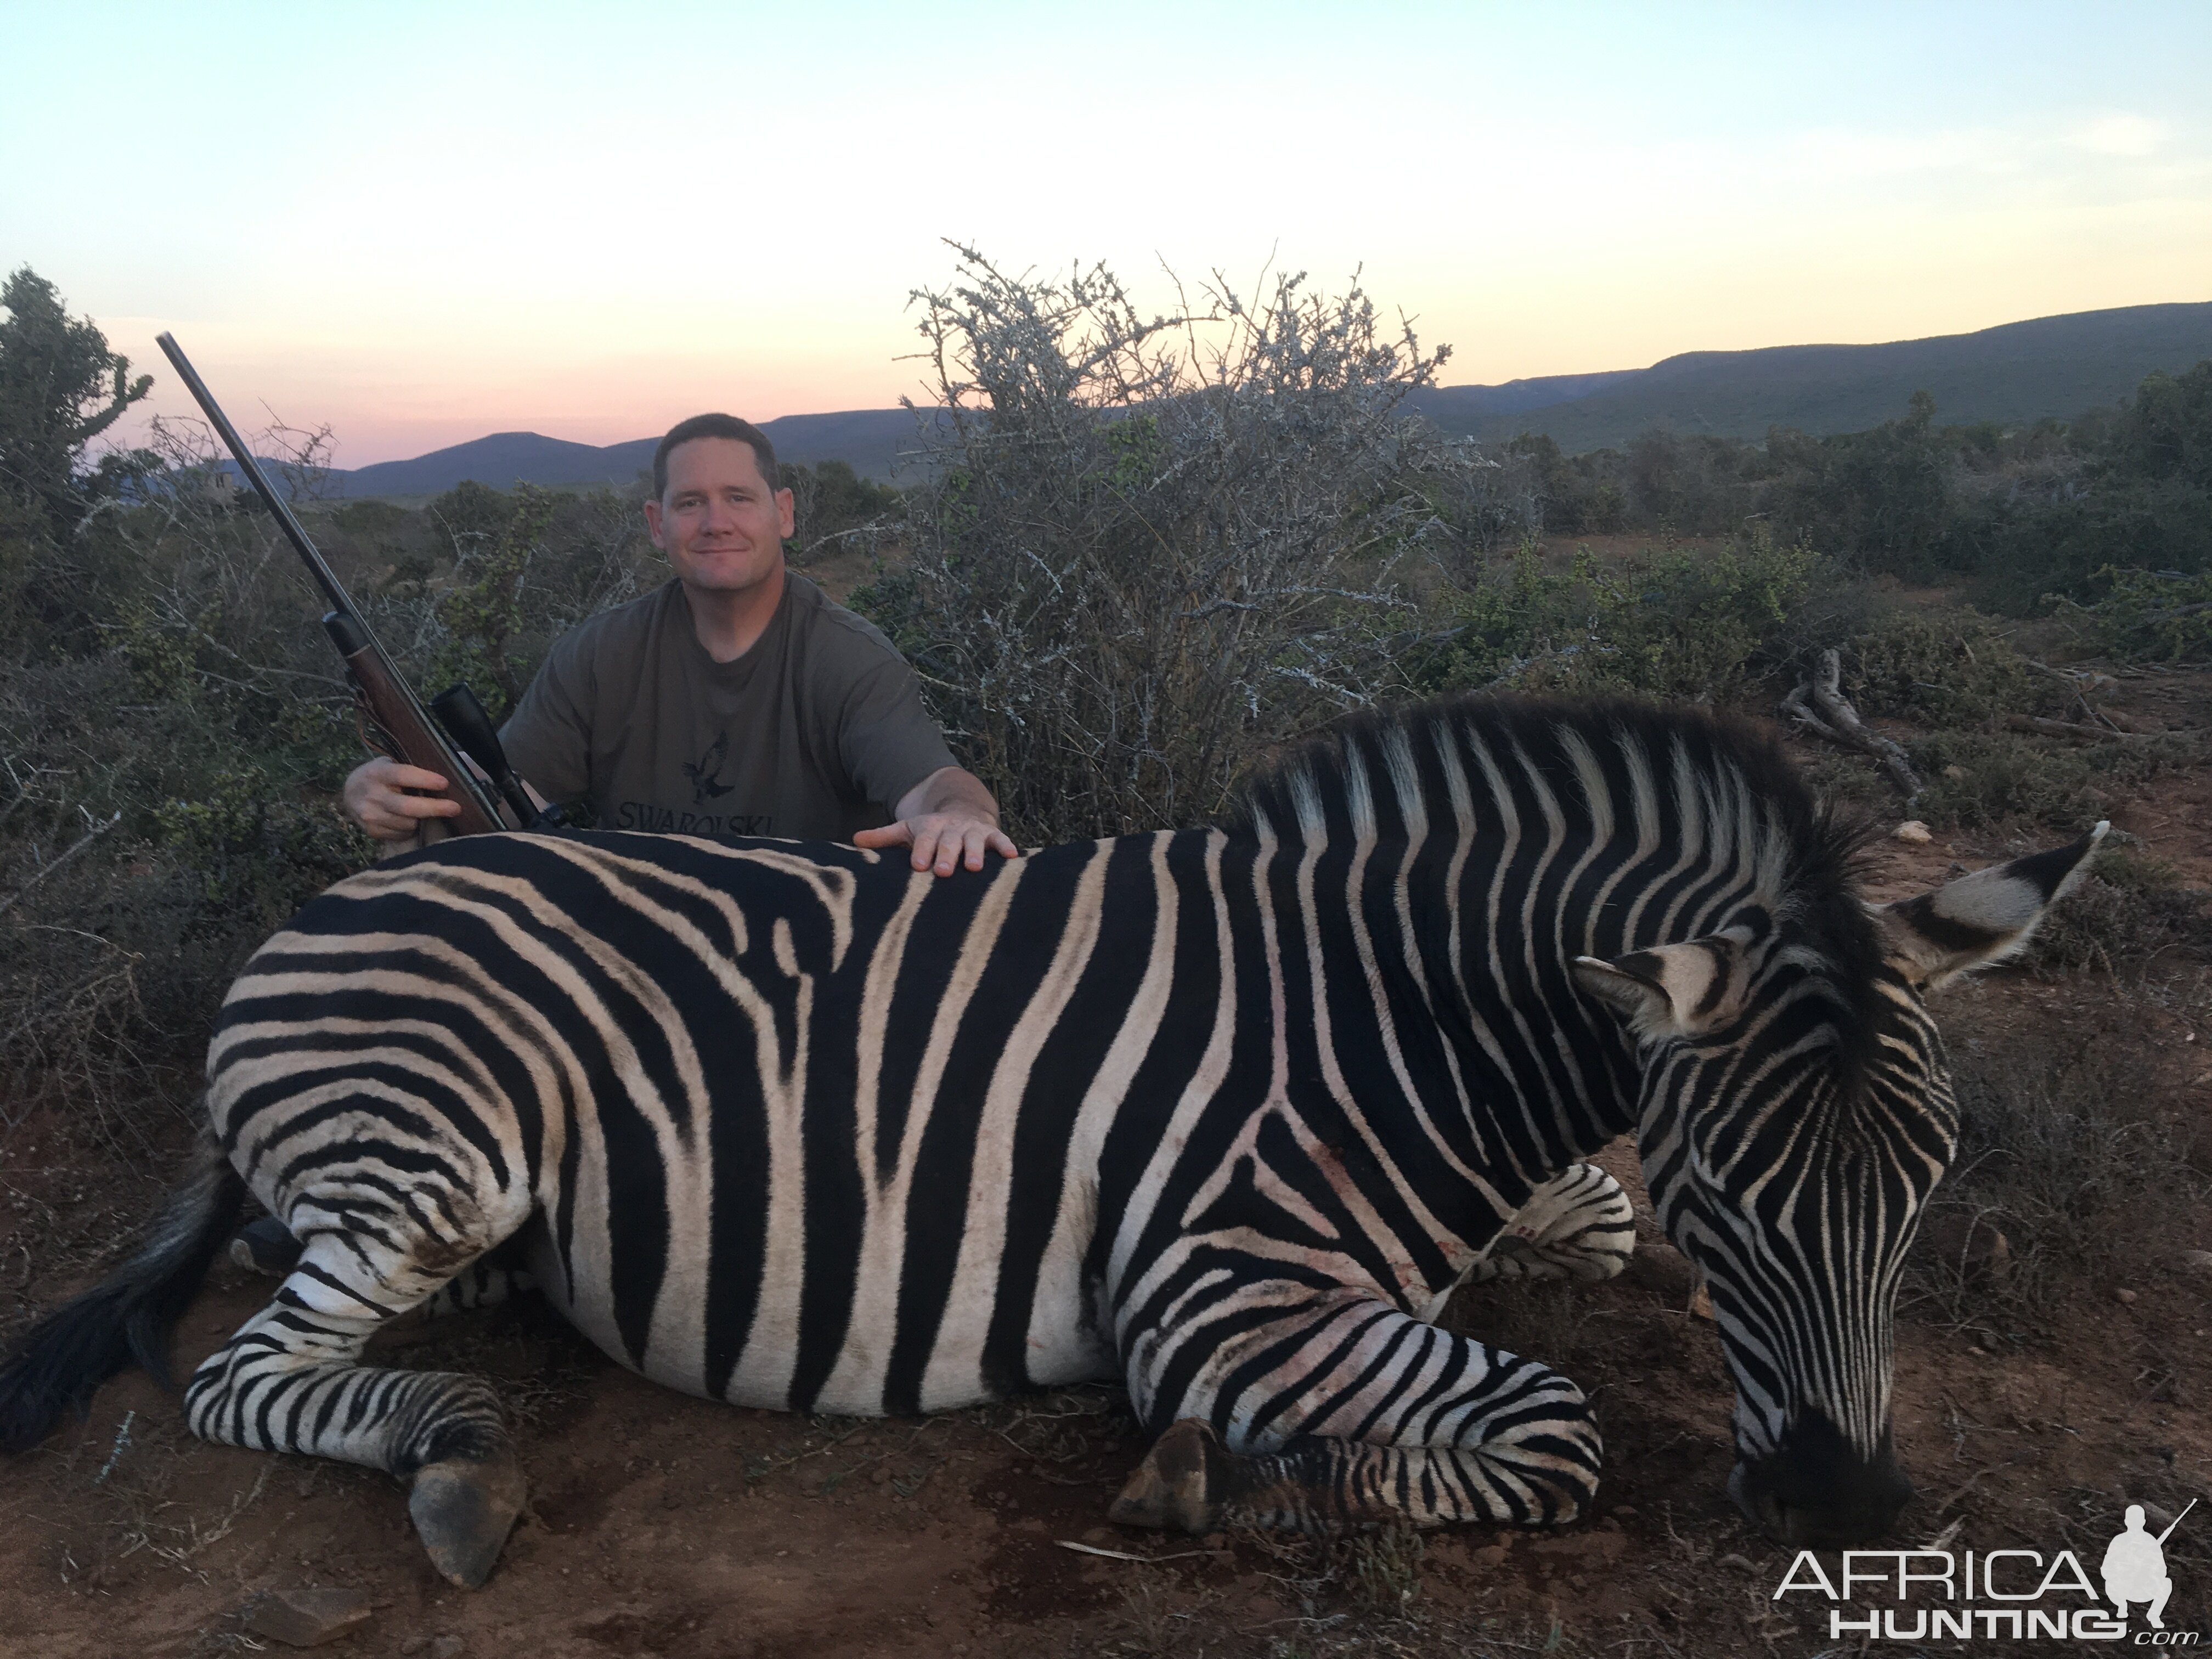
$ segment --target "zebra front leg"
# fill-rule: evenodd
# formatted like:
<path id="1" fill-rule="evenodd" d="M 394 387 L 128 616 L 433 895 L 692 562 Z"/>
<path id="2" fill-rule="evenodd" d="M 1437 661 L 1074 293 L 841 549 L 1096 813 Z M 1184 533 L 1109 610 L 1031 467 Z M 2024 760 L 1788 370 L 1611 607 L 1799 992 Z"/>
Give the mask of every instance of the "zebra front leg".
<path id="1" fill-rule="evenodd" d="M 1459 1282 L 1478 1284 L 1501 1279 L 1565 1279 L 1599 1283 L 1623 1271 L 1634 1250 L 1635 1237 L 1632 1206 L 1624 1190 L 1611 1175 L 1595 1164 L 1577 1164 L 1534 1190 Z"/>
<path id="2" fill-rule="evenodd" d="M 198 1367 L 186 1392 L 187 1422 L 195 1433 L 213 1442 L 365 1463 L 411 1480 L 410 1513 L 436 1569 L 456 1585 L 476 1588 L 488 1577 L 526 1498 L 523 1477 L 495 1394 L 483 1380 L 451 1373 L 410 1372 L 362 1366 L 358 1359 L 369 1336 L 436 1294 L 457 1270 L 450 1257 L 433 1267 L 411 1251 L 358 1231 L 313 1237 L 272 1303 Z"/>
<path id="3" fill-rule="evenodd" d="M 1141 1406 L 1175 1419 L 1114 1503 L 1112 1518 L 1127 1524 L 1209 1531 L 1234 1520 L 1267 1527 L 1326 1531 L 1402 1519 L 1419 1528 L 1465 1521 L 1551 1526 L 1577 1519 L 1595 1493 L 1601 1457 L 1601 1440 L 1583 1396 L 1572 1382 L 1541 1364 L 1438 1329 L 1380 1301 L 1360 1298 L 1238 1333 L 1213 1355 L 1171 1405 L 1139 1376 L 1132 1389 Z M 1194 1336 L 1156 1344 L 1144 1369 L 1156 1377 L 1182 1370 Z"/>

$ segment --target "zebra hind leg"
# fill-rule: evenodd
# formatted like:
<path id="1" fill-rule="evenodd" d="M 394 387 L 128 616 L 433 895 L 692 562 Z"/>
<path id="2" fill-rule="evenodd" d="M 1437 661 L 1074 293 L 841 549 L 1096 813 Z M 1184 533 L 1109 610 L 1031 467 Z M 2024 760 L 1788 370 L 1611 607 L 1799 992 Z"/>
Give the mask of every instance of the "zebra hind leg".
<path id="1" fill-rule="evenodd" d="M 1502 1279 L 1569 1279 L 1594 1283 L 1614 1277 L 1626 1267 L 1635 1246 L 1633 1209 L 1625 1191 L 1612 1176 L 1595 1164 L 1577 1164 L 1534 1191 L 1460 1281 L 1478 1284 Z"/>
<path id="2" fill-rule="evenodd" d="M 462 1268 L 418 1307 L 385 1323 L 379 1333 L 387 1336 L 398 1330 L 414 1334 L 434 1323 L 466 1313 L 499 1306 L 538 1289 L 536 1277 L 524 1264 L 521 1252 L 508 1253 L 517 1241 L 511 1240 L 498 1250 Z"/>
<path id="3" fill-rule="evenodd" d="M 340 1460 L 382 1468 L 410 1481 L 410 1513 L 434 1565 L 453 1583 L 472 1589 L 487 1578 L 526 1498 L 523 1476 L 495 1395 L 483 1379 L 453 1373 L 412 1372 L 365 1366 L 357 1362 L 368 1337 L 434 1297 L 468 1267 L 441 1240 L 393 1243 L 386 1235 L 357 1231 L 314 1234 L 273 1302 L 199 1367 L 185 1393 L 186 1419 L 194 1433 L 214 1442 Z"/>

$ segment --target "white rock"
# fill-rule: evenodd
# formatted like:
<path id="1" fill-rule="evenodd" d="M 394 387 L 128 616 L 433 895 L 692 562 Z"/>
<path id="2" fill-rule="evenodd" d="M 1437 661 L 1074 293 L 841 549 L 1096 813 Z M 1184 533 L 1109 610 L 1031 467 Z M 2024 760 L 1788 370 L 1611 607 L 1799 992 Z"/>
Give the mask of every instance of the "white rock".
<path id="1" fill-rule="evenodd" d="M 1893 832 L 1893 838 L 1912 844 L 1925 844 L 1933 841 L 1932 833 L 1925 822 L 1915 819 L 1903 822 Z"/>

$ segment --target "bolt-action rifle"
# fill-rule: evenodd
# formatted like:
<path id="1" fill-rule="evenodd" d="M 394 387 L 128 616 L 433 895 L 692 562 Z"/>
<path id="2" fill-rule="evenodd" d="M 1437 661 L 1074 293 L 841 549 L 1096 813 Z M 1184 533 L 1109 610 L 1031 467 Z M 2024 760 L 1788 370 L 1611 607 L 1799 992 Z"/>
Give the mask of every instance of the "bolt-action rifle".
<path id="1" fill-rule="evenodd" d="M 483 833 L 512 827 L 501 817 L 499 802 L 505 801 L 517 824 L 532 829 L 551 829 L 558 823 L 557 808 L 540 811 L 513 770 L 486 711 L 467 685 L 457 684 L 437 696 L 427 710 L 374 635 L 343 588 L 170 334 L 162 332 L 156 342 L 305 565 L 331 608 L 321 621 L 344 663 L 369 747 L 400 762 L 435 772 L 447 780 L 441 797 L 460 804 L 459 815 L 428 821 L 455 835 Z M 482 768 L 482 780 L 462 758 L 464 754 Z"/>

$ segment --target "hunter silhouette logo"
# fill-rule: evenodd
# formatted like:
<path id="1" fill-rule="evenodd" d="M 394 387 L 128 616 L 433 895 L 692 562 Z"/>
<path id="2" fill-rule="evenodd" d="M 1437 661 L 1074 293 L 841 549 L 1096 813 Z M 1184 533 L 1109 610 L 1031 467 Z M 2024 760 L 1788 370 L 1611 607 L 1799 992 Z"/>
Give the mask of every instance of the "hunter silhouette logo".
<path id="1" fill-rule="evenodd" d="M 2124 1530 L 2112 1539 L 2103 1559 L 2101 1575 L 2106 1595 L 2120 1619 L 2126 1620 L 2130 1602 L 2148 1601 L 2147 1621 L 2154 1631 L 2165 1628 L 2161 1616 L 2172 1587 L 2164 1561 L 2163 1545 L 2197 1500 L 2193 1499 L 2165 1530 L 2154 1537 L 2145 1531 L 2145 1511 L 2141 1504 L 2130 1504 L 2124 1512 Z"/>
<path id="2" fill-rule="evenodd" d="M 694 787 L 694 805 L 701 805 L 732 792 L 732 787 L 719 782 L 719 775 L 726 760 L 728 747 L 727 732 L 723 731 L 697 763 L 683 763 L 681 770 Z"/>

